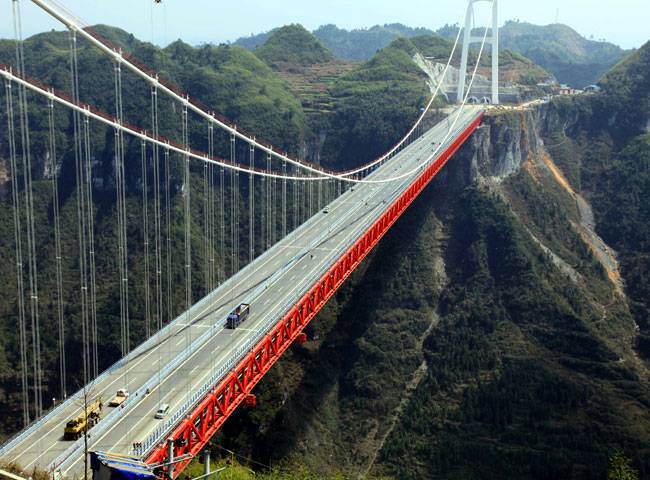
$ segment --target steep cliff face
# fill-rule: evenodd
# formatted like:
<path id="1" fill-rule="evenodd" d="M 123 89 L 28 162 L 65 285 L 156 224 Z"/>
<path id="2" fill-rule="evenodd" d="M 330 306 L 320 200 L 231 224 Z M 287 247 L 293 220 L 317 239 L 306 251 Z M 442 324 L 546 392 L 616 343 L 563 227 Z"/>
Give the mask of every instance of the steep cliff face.
<path id="1" fill-rule="evenodd" d="M 594 478 L 603 474 L 609 453 L 620 446 L 633 456 L 639 469 L 648 469 L 645 449 L 650 448 L 647 371 L 634 349 L 637 332 L 624 295 L 596 253 L 576 194 L 551 156 L 540 133 L 551 120 L 540 110 L 488 115 L 482 127 L 398 223 L 371 256 L 312 325 L 308 345 L 294 348 L 258 389 L 261 407 L 256 412 L 238 412 L 216 441 L 265 461 L 307 464 L 314 471 L 401 478 Z"/>

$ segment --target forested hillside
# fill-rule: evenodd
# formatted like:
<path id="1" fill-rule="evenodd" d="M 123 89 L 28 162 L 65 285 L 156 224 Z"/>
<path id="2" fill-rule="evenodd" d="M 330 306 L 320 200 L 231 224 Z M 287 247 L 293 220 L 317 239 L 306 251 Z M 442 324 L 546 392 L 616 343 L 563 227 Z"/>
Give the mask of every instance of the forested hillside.
<path id="1" fill-rule="evenodd" d="M 430 478 L 579 479 L 604 478 L 616 450 L 633 459 L 631 465 L 645 479 L 650 473 L 650 428 L 647 347 L 647 297 L 644 262 L 646 209 L 640 204 L 650 188 L 644 183 L 647 110 L 635 108 L 630 127 L 622 130 L 610 120 L 630 107 L 628 96 L 647 98 L 649 89 L 612 86 L 601 96 L 556 102 L 533 113 L 508 113 L 487 117 L 486 125 L 417 202 L 313 324 L 310 344 L 294 348 L 257 390 L 260 406 L 254 413 L 239 412 L 220 434 L 217 443 L 275 465 L 307 464 L 314 472 L 341 472 L 347 479 L 366 474 L 411 479 Z M 609 82 L 636 74 L 634 85 L 645 85 L 647 48 L 611 74 Z M 598 234 L 613 248 L 620 248 L 625 295 L 620 294 L 616 263 L 608 246 L 603 251 L 580 193 L 593 203 Z M 400 63 L 398 54 L 389 61 Z"/>
<path id="2" fill-rule="evenodd" d="M 554 24 L 542 26 L 520 21 L 507 21 L 500 30 L 500 44 L 502 49 L 507 49 L 522 55 L 555 76 L 559 82 L 578 88 L 594 83 L 628 53 L 619 47 L 604 40 L 587 39 L 568 26 L 560 24 Z M 333 25 L 324 25 L 312 32 L 338 58 L 360 61 L 369 60 L 379 51 L 398 38 L 410 38 L 433 35 L 433 31 L 426 28 L 413 28 L 400 24 L 391 24 L 363 29 L 346 30 Z M 251 50 L 264 43 L 272 32 L 239 39 L 235 43 Z M 434 32 L 439 36 L 453 41 L 458 31 L 458 26 L 447 25 Z"/>
<path id="3" fill-rule="evenodd" d="M 179 41 L 162 50 L 111 27 L 96 27 L 96 31 L 130 53 L 141 62 L 160 72 L 163 78 L 238 124 L 290 151 L 297 152 L 306 135 L 305 115 L 301 107 L 284 82 L 265 63 L 243 48 L 227 46 L 194 48 Z M 30 107 L 37 242 L 42 332 L 52 332 L 42 336 L 45 402 L 48 407 L 52 398 L 61 398 L 59 377 L 52 197 L 50 181 L 53 170 L 58 170 L 61 208 L 66 338 L 68 395 L 81 386 L 81 335 L 79 306 L 77 220 L 72 115 L 56 108 L 57 138 L 57 158 L 50 158 L 47 130 L 46 103 L 30 96 Z M 90 129 L 94 195 L 98 286 L 97 299 L 100 372 L 120 357 L 118 266 L 113 132 L 93 123 Z M 20 372 L 18 345 L 16 284 L 12 205 L 10 191 L 7 135 L 0 136 L 0 237 L 6 240 L 0 246 L 0 275 L 7 280 L 0 287 L 0 407 L 6 412 L 19 412 Z M 127 139 L 126 163 L 130 285 L 131 348 L 142 342 L 146 329 L 144 287 L 141 149 L 139 142 Z M 69 41 L 67 33 L 51 32 L 34 36 L 25 42 L 26 74 L 69 93 Z M 113 65 L 95 49 L 79 41 L 80 98 L 110 114 L 114 112 Z M 204 275 L 203 166 L 196 164 L 192 167 L 192 204 L 193 298 L 198 301 L 205 293 Z M 175 260 L 183 257 L 183 191 L 182 158 L 171 154 L 169 199 L 171 243 L 170 257 Z M 151 130 L 151 93 L 144 83 L 125 72 L 123 79 L 125 121 Z M 163 99 L 159 102 L 160 134 L 180 143 L 181 107 Z M 164 294 L 171 298 L 171 310 L 163 313 L 165 322 L 184 310 L 183 265 L 173 260 L 170 270 L 174 288 Z M 189 133 L 191 144 L 207 152 L 207 125 L 190 118 Z M 20 426 L 21 417 L 17 414 L 0 416 L 0 435 L 4 437 Z M 1 41 L 0 46 L 0 64 L 14 64 L 15 47 L 12 41 Z M 215 134 L 215 150 L 222 156 L 229 156 L 227 135 Z M 216 255 L 220 277 L 227 271 L 226 261 Z M 154 215 L 153 193 L 150 189 L 148 211 Z M 153 180 L 152 164 L 149 160 L 147 171 L 150 187 Z M 248 155 L 247 147 L 238 145 L 236 155 Z M 0 113 L 5 126 L 7 112 L 3 107 Z M 156 320 L 149 318 L 149 327 L 155 329 Z M 4 108 L 4 87 L 0 96 Z M 261 238 L 255 248 L 262 249 Z"/>
<path id="4" fill-rule="evenodd" d="M 307 344 L 292 346 L 256 388 L 258 407 L 238 410 L 213 439 L 212 454 L 246 465 L 229 469 L 230 478 L 274 478 L 499 479 L 526 480 L 606 478 L 612 456 L 627 457 L 640 478 L 650 478 L 650 259 L 648 197 L 650 186 L 650 43 L 605 76 L 601 95 L 557 100 L 532 110 L 491 112 L 474 136 L 398 222 L 310 325 Z M 179 41 L 161 50 L 107 26 L 96 30 L 183 89 L 243 127 L 292 152 L 311 151 L 310 158 L 334 168 L 351 168 L 381 153 L 403 135 L 430 95 L 425 74 L 412 60 L 416 52 L 443 57 L 450 43 L 442 38 L 398 38 L 367 60 L 327 83 L 331 106 L 305 114 L 304 101 L 281 73 L 278 63 L 313 66 L 332 61 L 326 49 L 295 25 L 256 45 L 256 54 L 237 46 L 191 47 Z M 44 331 L 55 332 L 49 171 L 58 167 L 61 174 L 64 271 L 71 279 L 77 267 L 75 196 L 70 116 L 57 111 L 59 155 L 53 162 L 46 153 L 44 104 L 30 110 L 35 139 L 37 220 Z M 98 250 L 101 357 L 106 365 L 119 356 L 118 308 L 112 132 L 93 128 Z M 20 412 L 13 244 L 0 244 L 0 296 L 0 409 Z M 68 89 L 68 35 L 54 32 L 35 36 L 25 44 L 28 73 L 59 88 Z M 134 299 L 143 297 L 141 206 L 141 153 L 137 143 L 129 144 L 127 159 L 131 291 Z M 84 43 L 80 44 L 81 98 L 112 112 L 112 66 Z M 192 170 L 193 298 L 203 295 L 202 167 Z M 126 104 L 127 121 L 147 127 L 150 123 L 149 88 L 125 75 Z M 0 134 L 0 238 L 12 238 L 13 225 L 7 185 L 6 138 Z M 181 158 L 172 157 L 171 230 L 175 238 L 183 238 Z M 58 395 L 56 335 L 44 339 L 47 398 Z M 161 102 L 162 133 L 177 139 L 182 110 L 169 102 Z M 67 331 L 79 332 L 75 281 L 65 283 Z M 182 310 L 184 297 L 182 265 L 176 262 L 171 273 L 179 288 L 171 292 L 174 309 L 165 319 Z M 142 339 L 145 329 L 143 304 L 133 303 L 133 344 Z M 205 149 L 206 125 L 195 121 L 189 126 L 193 145 Z M 5 435 L 19 428 L 19 415 L 3 415 L 0 428 Z M 0 41 L 0 63 L 11 63 L 13 43 Z M 68 353 L 80 351 L 79 333 L 69 333 Z M 79 385 L 79 364 L 69 362 L 70 385 Z M 182 241 L 172 244 L 172 257 L 183 258 Z M 219 137 L 215 146 L 227 154 L 228 138 Z M 248 154 L 242 145 L 234 155 Z M 512 54 L 512 61 L 530 65 Z M 202 469 L 196 460 L 192 472 Z"/>
<path id="5" fill-rule="evenodd" d="M 328 49 L 323 46 L 321 42 L 303 27 L 299 25 L 290 25 L 278 29 L 273 32 L 266 41 L 255 49 L 255 54 L 268 64 L 273 65 L 290 64 L 300 66 L 305 66 L 328 62 L 332 60 L 334 56 Z"/>

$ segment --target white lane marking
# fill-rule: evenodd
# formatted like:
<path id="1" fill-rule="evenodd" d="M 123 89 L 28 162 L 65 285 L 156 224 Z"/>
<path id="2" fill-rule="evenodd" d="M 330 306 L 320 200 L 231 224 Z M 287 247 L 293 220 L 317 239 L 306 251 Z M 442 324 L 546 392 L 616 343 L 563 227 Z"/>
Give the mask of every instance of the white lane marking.
<path id="1" fill-rule="evenodd" d="M 356 229 L 350 229 L 351 231 L 346 235 L 344 240 L 348 238 L 354 233 L 356 232 Z M 374 189 L 376 190 L 372 190 L 372 196 L 380 191 L 382 189 Z M 318 265 L 311 271 L 314 271 L 314 269 L 319 267 L 323 265 L 323 262 L 319 262 Z M 407 182 L 405 181 L 410 181 L 410 178 L 407 178 L 400 186 Z M 344 234 L 344 230 L 348 229 L 349 228 L 345 228 L 340 232 Z M 292 292 L 299 287 L 297 285 L 292 291 Z M 338 242 L 338 246 L 339 245 L 344 242 L 343 241 Z M 394 190 L 396 191 L 401 189 L 399 188 L 398 188 Z M 354 202 L 357 204 L 358 206 L 358 202 Z M 290 270 L 294 268 L 293 266 L 292 268 L 288 270 Z M 295 278 L 295 275 L 294 277 L 291 278 Z M 318 223 L 320 222 L 315 222 Z M 275 283 L 277 282 L 272 282 Z"/>
<path id="2" fill-rule="evenodd" d="M 230 301 L 240 295 L 240 292 L 234 293 L 230 288 L 219 294 L 219 296 L 215 299 L 200 312 L 196 313 L 193 317 L 193 319 L 199 318 L 216 303 L 226 298 L 226 296 L 233 295 Z M 134 368 L 152 354 L 157 351 L 166 344 L 169 340 L 175 336 L 178 331 L 173 334 L 173 330 L 157 347 L 150 350 L 147 355 L 141 358 L 136 365 L 134 365 L 127 370 L 126 374 L 133 368 Z M 29 464 L 26 469 L 48 452 L 56 445 L 57 441 L 50 446 L 49 448 L 42 452 L 33 460 Z M 243 280 L 253 276 L 256 271 L 255 267 L 241 279 L 237 281 L 235 288 L 243 284 Z M 45 434 L 48 435 L 58 428 L 61 428 L 62 423 L 65 422 L 67 417 L 64 417 L 63 420 L 59 420 L 53 428 Z M 304 231 L 300 232 L 298 236 L 295 240 L 297 241 L 309 233 L 313 233 L 312 230 L 305 229 Z M 260 266 L 260 267 L 267 264 L 274 259 L 277 260 L 277 257 L 269 256 Z M 28 450 L 37 445 L 33 443 L 31 446 L 24 450 L 22 450 L 17 458 L 25 454 Z M 106 393 L 109 387 L 115 383 L 117 378 L 102 390 L 102 394 Z M 312 228 L 321 223 L 321 219 L 317 219 Z M 180 343 L 180 340 L 176 345 L 177 347 Z M 281 257 L 281 265 L 283 259 Z M 152 377 L 148 377 L 153 379 L 154 373 Z M 118 375 L 122 377 L 122 374 Z"/>
<path id="3" fill-rule="evenodd" d="M 303 224 L 304 229 L 297 234 L 297 237 L 290 240 L 291 243 L 298 243 L 298 241 L 309 234 L 313 234 L 313 231 L 318 230 L 318 229 L 313 228 L 326 221 L 328 216 L 320 216 L 316 221 Z M 146 355 L 141 357 L 135 365 L 129 366 L 126 372 L 122 372 L 116 376 L 120 377 L 128 373 L 155 352 L 156 352 L 175 336 L 173 328 L 179 324 L 175 324 L 172 328 L 169 334 L 156 348 L 152 348 Z M 193 317 L 193 319 L 199 318 L 216 303 L 231 295 L 235 298 L 241 293 L 233 294 L 232 289 L 227 289 L 222 292 L 208 305 L 200 312 L 196 313 Z M 287 261 L 285 260 L 271 255 L 259 266 L 257 267 L 258 269 L 263 266 L 274 260 L 276 261 L 276 265 L 281 265 Z M 55 429 L 60 428 L 67 418 L 67 416 L 62 419 L 64 420 L 51 419 L 56 425 L 51 429 L 45 435 L 51 434 Z M 242 284 L 245 279 L 253 276 L 256 272 L 256 268 L 252 268 L 243 278 L 238 280 L 236 285 L 238 286 Z M 333 202 L 331 209 L 331 213 L 345 206 L 345 202 Z M 55 443 L 52 446 L 44 451 L 29 464 L 30 465 L 40 458 L 54 447 Z M 20 451 L 18 458 L 37 445 L 33 442 L 32 445 L 23 450 Z M 101 392 L 103 394 L 117 381 L 116 377 L 112 382 L 105 386 Z M 16 449 L 21 444 L 28 440 L 32 436 L 29 436 L 13 448 Z M 289 237 L 285 237 L 284 241 L 288 241 Z M 278 242 L 278 246 L 282 244 L 282 242 Z M 39 438 L 43 438 L 43 436 L 39 434 Z M 357 202 L 348 202 L 352 204 Z M 309 229 L 305 228 L 309 225 Z M 34 432 L 36 435 L 38 432 Z"/>
<path id="4" fill-rule="evenodd" d="M 120 423 L 125 420 L 129 416 L 122 416 L 119 420 L 98 438 L 93 439 L 93 446 L 97 445 L 107 435 L 117 428 Z M 150 395 L 165 385 L 169 379 L 173 378 L 174 374 L 179 371 L 181 371 L 186 362 L 178 366 L 167 376 L 165 380 L 151 390 Z M 203 352 L 211 342 L 207 342 L 203 346 L 195 351 L 187 360 L 188 361 L 201 352 Z M 84 458 L 81 458 L 72 463 L 68 469 L 62 473 L 66 474 L 78 463 Z M 171 393 L 175 391 L 174 389 L 170 389 L 170 391 L 162 397 L 165 398 Z M 130 429 L 132 429 L 139 423 L 139 421 Z M 135 408 L 137 409 L 141 404 L 138 404 Z M 141 420 L 147 418 L 146 414 Z M 153 409 L 148 412 L 151 413 Z"/>
<path id="5" fill-rule="evenodd" d="M 243 336 L 227 351 L 221 352 L 219 360 L 215 361 L 215 366 L 219 363 L 225 360 L 242 345 L 247 341 L 247 336 Z M 189 390 L 193 391 L 197 388 L 205 383 L 206 378 L 214 371 L 214 366 L 212 369 L 208 368 L 202 377 L 201 376 Z M 170 414 L 176 411 L 180 403 L 185 401 L 186 399 L 185 395 L 179 395 L 177 400 L 171 405 L 169 410 Z M 140 434 L 138 438 L 145 439 L 159 426 L 155 422 L 150 429 L 144 434 Z M 233 330 L 232 333 L 243 332 L 254 332 L 258 330 L 239 328 L 237 330 Z M 149 415 L 145 416 L 132 427 L 132 431 L 136 429 L 135 427 L 144 420 L 152 417 Z M 120 441 L 111 447 L 114 448 Z M 172 389 L 170 393 L 177 390 Z M 153 412 L 152 409 L 149 413 Z M 164 398 L 167 398 L 167 394 Z"/>

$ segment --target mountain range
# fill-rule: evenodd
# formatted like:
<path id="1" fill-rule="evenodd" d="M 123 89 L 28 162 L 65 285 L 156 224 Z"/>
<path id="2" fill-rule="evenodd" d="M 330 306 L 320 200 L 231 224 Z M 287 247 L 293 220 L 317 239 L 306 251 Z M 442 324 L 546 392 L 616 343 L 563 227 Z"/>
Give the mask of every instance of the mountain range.
<path id="1" fill-rule="evenodd" d="M 523 55 L 555 76 L 560 83 L 567 83 L 578 88 L 597 82 L 602 75 L 624 57 L 628 52 L 613 44 L 605 41 L 596 41 L 585 38 L 568 26 L 560 24 L 541 26 L 515 21 L 507 21 L 500 30 L 501 47 Z M 454 40 L 459 27 L 447 25 L 436 31 L 424 28 L 413 28 L 397 23 L 363 29 L 346 30 L 330 24 L 319 27 L 312 33 L 338 58 L 359 61 L 365 61 L 398 37 L 410 38 L 423 35 L 437 35 Z M 263 43 L 269 38 L 271 31 L 239 39 L 233 43 L 252 50 Z"/>
<path id="2" fill-rule="evenodd" d="M 258 408 L 238 410 L 212 440 L 212 453 L 228 451 L 218 465 L 231 465 L 234 457 L 258 473 L 232 468 L 232 479 L 497 479 L 512 480 L 650 478 L 650 203 L 650 42 L 601 76 L 602 93 L 555 99 L 537 106 L 490 111 L 475 134 L 311 323 L 306 344 L 292 346 L 256 388 Z M 367 161 L 395 143 L 410 126 L 431 94 L 426 74 L 413 58 L 417 53 L 437 57 L 450 52 L 449 40 L 389 26 L 395 37 L 364 61 L 344 62 L 325 40 L 294 24 L 247 44 L 193 47 L 179 40 L 162 50 L 113 27 L 97 26 L 96 31 L 212 109 L 285 149 L 332 168 L 347 169 Z M 64 270 L 72 280 L 77 263 L 73 133 L 72 116 L 57 108 L 58 154 L 53 160 L 48 152 L 46 102 L 29 109 L 32 129 L 43 329 L 56 332 L 50 172 L 60 171 Z M 103 367 L 114 361 L 119 351 L 116 249 L 113 132 L 94 126 L 91 131 L 95 197 L 97 209 L 98 319 Z M 0 428 L 5 437 L 20 427 L 19 361 L 13 244 L 0 243 L 0 300 L 0 410 Z M 145 329 L 141 203 L 143 183 L 139 142 L 127 142 L 126 154 L 132 342 L 142 341 Z M 68 34 L 50 31 L 25 40 L 26 73 L 62 90 L 69 90 Z M 114 66 L 88 44 L 79 42 L 80 94 L 83 100 L 111 112 Z M 193 295 L 204 295 L 203 167 L 196 164 L 191 170 Z M 149 89 L 125 73 L 125 121 L 147 128 L 150 122 Z M 7 140 L 0 134 L 0 238 L 13 238 Z M 81 351 L 75 280 L 65 283 L 67 351 L 73 360 Z M 182 157 L 171 156 L 171 234 L 183 236 Z M 46 399 L 58 395 L 57 339 L 48 334 L 43 343 Z M 181 108 L 161 99 L 161 135 L 180 141 Z M 195 119 L 189 122 L 190 143 L 205 149 L 206 125 Z M 184 284 L 179 280 L 170 293 L 173 316 L 183 309 Z M 12 63 L 15 43 L 0 40 L 0 63 Z M 223 157 L 231 154 L 228 136 L 216 136 L 215 151 Z M 503 51 L 504 60 L 540 69 L 525 57 Z M 571 50 L 574 59 L 592 62 L 590 45 Z M 69 381 L 80 381 L 80 362 L 69 361 Z M 173 260 L 184 258 L 181 242 L 171 244 Z M 173 278 L 183 279 L 183 262 L 173 262 Z M 241 144 L 234 157 L 248 159 L 249 150 Z M 195 459 L 188 473 L 197 477 L 202 468 Z M 248 241 L 242 241 L 241 262 L 247 258 Z M 442 118 L 437 107 L 425 125 Z M 242 219 L 247 217 L 247 202 L 240 201 Z M 613 49 L 605 64 L 622 53 Z M 608 478 L 618 470 L 631 476 Z M 520 48 L 534 41 L 517 39 Z M 316 90 L 322 103 L 312 103 Z"/>

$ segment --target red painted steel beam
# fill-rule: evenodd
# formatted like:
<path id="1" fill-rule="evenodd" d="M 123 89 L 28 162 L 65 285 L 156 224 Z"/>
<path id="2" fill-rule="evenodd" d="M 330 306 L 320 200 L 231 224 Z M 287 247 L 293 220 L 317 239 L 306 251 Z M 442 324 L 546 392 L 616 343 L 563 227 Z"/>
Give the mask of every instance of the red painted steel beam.
<path id="1" fill-rule="evenodd" d="M 481 113 L 454 141 L 408 188 L 329 270 L 309 290 L 231 372 L 224 379 L 217 387 L 208 392 L 201 402 L 176 428 L 169 437 L 175 441 L 174 458 L 184 455 L 195 456 L 241 403 L 265 374 L 279 359 L 284 352 L 301 333 L 306 326 L 403 213 L 464 143 L 480 124 L 483 117 Z M 147 464 L 164 463 L 168 455 L 168 448 L 163 441 L 147 458 Z M 174 476 L 178 475 L 188 463 L 190 459 L 175 465 Z"/>

